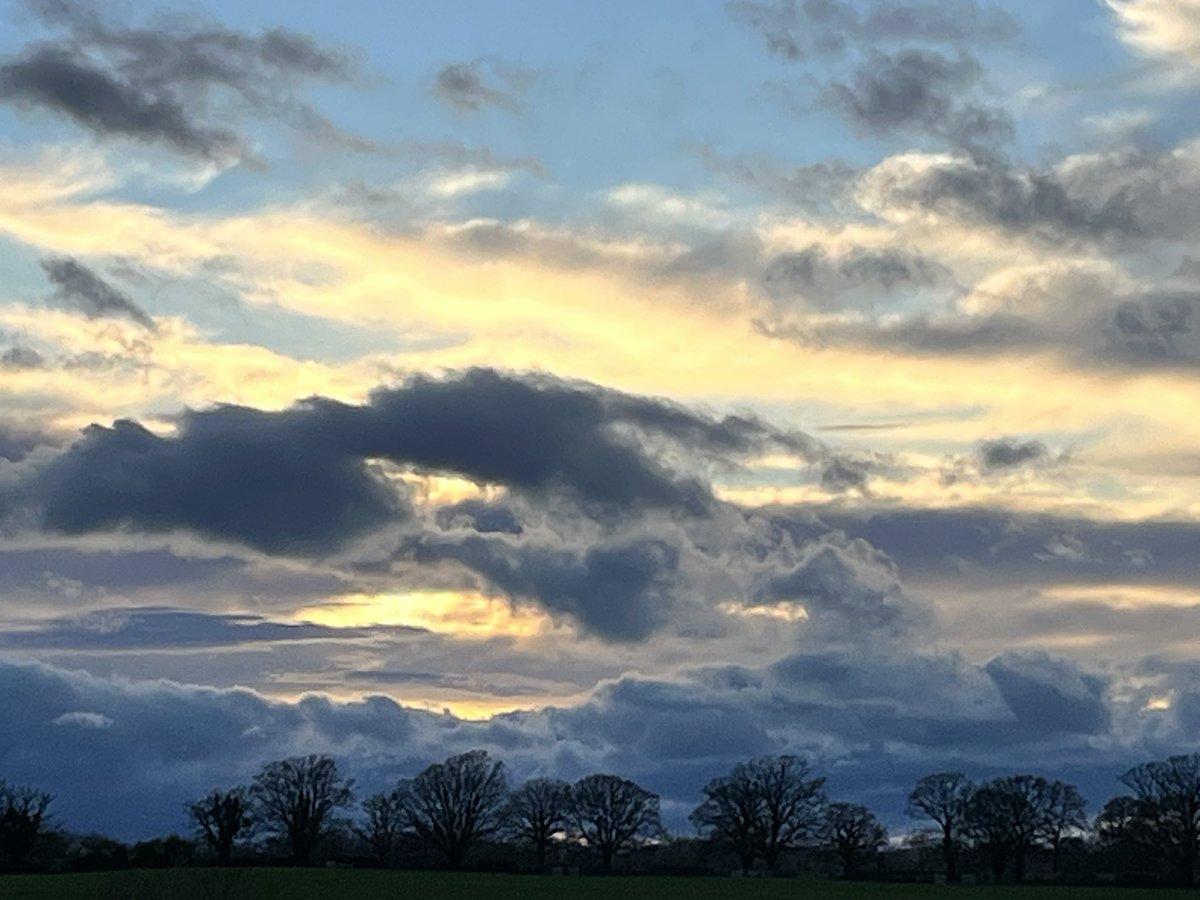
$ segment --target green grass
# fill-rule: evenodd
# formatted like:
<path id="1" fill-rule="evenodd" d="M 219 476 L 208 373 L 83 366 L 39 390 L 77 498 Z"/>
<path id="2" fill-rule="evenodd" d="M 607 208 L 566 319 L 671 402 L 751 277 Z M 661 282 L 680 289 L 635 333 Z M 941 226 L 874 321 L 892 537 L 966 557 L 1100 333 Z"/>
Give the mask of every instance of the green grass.
<path id="1" fill-rule="evenodd" d="M 1156 891 L 1095 888 L 961 887 L 861 884 L 801 879 L 749 879 L 711 878 L 519 876 L 356 870 L 241 869 L 229 870 L 187 869 L 70 875 L 0 876 L 0 897 L 4 900 L 377 900 L 571 900 L 771 900 L 779 898 L 810 900 L 872 900 L 877 897 L 910 900 L 932 896 L 964 900 L 1102 900 L 1144 900 L 1185 895 Z"/>

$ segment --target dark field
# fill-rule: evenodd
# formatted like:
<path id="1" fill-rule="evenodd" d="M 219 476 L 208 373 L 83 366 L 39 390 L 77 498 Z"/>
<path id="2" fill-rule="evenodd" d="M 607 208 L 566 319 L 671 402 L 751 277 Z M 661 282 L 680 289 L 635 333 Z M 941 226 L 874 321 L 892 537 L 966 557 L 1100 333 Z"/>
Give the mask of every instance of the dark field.
<path id="1" fill-rule="evenodd" d="M 1184 897 L 1187 893 L 1132 889 L 1010 886 L 992 887 L 935 887 L 931 885 L 885 885 L 801 879 L 664 878 L 660 877 L 549 877 L 354 870 L 243 869 L 239 870 L 190 870 L 144 871 L 55 876 L 0 876 L 0 897 L 4 900 L 192 900 L 368 900 L 398 898 L 405 900 L 564 900 L 569 897 L 584 900 L 718 900 L 798 898 L 805 900 L 871 900 L 876 897 L 909 900 L 931 896 L 968 900 L 1015 900 L 1032 897 L 1039 900 L 1140 900 L 1153 897 Z"/>

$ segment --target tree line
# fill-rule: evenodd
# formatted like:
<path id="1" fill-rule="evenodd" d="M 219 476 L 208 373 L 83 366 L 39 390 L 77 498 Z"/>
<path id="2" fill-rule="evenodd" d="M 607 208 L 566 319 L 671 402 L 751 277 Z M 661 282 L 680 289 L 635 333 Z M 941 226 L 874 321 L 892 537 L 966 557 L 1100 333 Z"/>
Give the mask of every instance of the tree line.
<path id="1" fill-rule="evenodd" d="M 186 807 L 198 842 L 216 863 L 226 865 L 251 848 L 277 847 L 293 865 L 312 865 L 323 846 L 351 841 L 378 866 L 394 865 L 401 844 L 421 846 L 451 870 L 462 867 L 481 844 L 520 849 L 536 872 L 568 853 L 589 855 L 600 872 L 610 872 L 618 855 L 689 843 L 702 858 L 730 855 L 740 872 L 778 873 L 785 856 L 824 854 L 846 877 L 862 876 L 869 865 L 879 875 L 885 858 L 933 848 L 915 868 L 955 882 L 965 875 L 965 861 L 992 881 L 1025 881 L 1034 854 L 1058 877 L 1066 852 L 1137 870 L 1146 878 L 1194 885 L 1200 860 L 1200 754 L 1173 756 L 1132 768 L 1119 778 L 1127 792 L 1109 800 L 1093 821 L 1088 819 L 1086 801 L 1074 785 L 1026 773 L 976 782 L 957 772 L 937 772 L 919 779 L 907 797 L 907 812 L 915 827 L 903 842 L 889 842 L 887 830 L 868 807 L 829 799 L 825 784 L 802 757 L 787 755 L 752 758 L 703 786 L 701 803 L 689 814 L 697 836 L 671 839 L 662 825 L 659 796 L 630 780 L 611 774 L 590 774 L 573 783 L 537 777 L 511 789 L 503 762 L 478 749 L 430 765 L 416 776 L 356 801 L 355 787 L 330 756 L 313 755 L 268 762 L 249 784 L 212 790 Z M 0 782 L 0 868 L 28 869 L 38 844 L 57 834 L 49 811 L 54 798 L 42 790 Z M 190 859 L 188 842 L 174 837 L 158 842 L 158 854 Z"/>

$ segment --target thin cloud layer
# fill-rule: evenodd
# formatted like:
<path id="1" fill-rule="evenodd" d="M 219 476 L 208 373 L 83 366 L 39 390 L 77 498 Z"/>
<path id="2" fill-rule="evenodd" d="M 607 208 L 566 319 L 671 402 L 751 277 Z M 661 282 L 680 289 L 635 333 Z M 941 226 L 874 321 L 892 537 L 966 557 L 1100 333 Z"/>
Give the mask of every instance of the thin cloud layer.
<path id="1" fill-rule="evenodd" d="M 937 4 L 902 2 L 876 2 L 863 7 L 847 2 L 804 2 L 800 0 L 729 0 L 727 7 L 733 19 L 744 23 L 759 33 L 770 52 L 792 62 L 810 57 L 841 52 L 848 44 L 914 41 L 936 43 L 987 43 L 1012 39 L 1018 32 L 1018 25 L 1012 17 L 996 7 L 970 1 L 956 5 L 952 12 Z"/>

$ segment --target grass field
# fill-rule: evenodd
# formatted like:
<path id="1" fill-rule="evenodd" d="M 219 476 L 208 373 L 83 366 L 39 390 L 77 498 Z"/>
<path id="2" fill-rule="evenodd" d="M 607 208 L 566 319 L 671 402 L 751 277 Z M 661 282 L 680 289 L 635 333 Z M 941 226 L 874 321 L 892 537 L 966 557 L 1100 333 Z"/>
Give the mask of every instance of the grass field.
<path id="1" fill-rule="evenodd" d="M 571 900 L 725 900 L 789 898 L 808 900 L 872 900 L 877 897 L 910 900 L 931 896 L 967 900 L 1015 900 L 1032 897 L 1039 900 L 1143 900 L 1187 895 L 1181 892 L 1095 888 L 967 887 L 862 884 L 803 879 L 749 880 L 715 878 L 587 877 L 573 878 L 354 870 L 239 869 L 235 870 L 196 869 L 51 876 L 0 876 L 0 897 L 4 900 L 377 900 Z"/>

